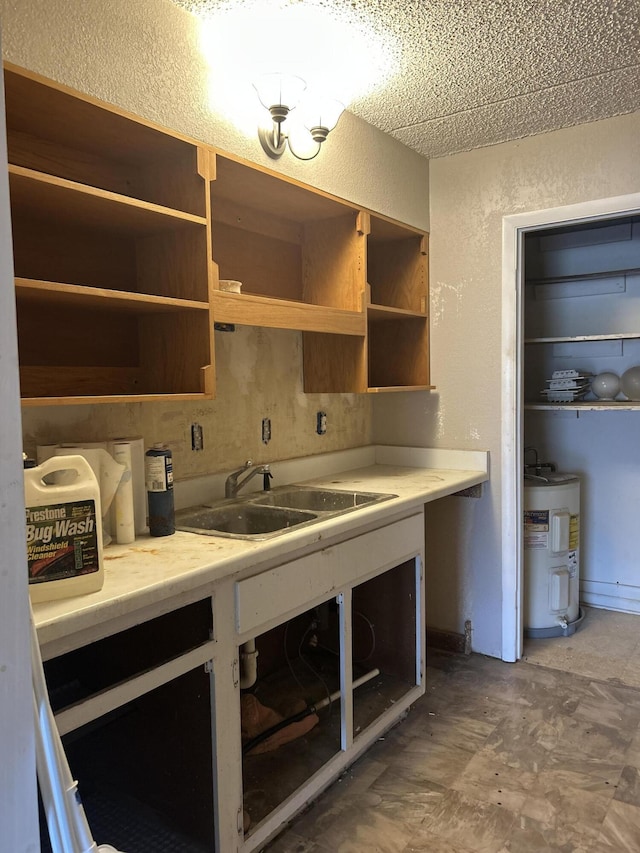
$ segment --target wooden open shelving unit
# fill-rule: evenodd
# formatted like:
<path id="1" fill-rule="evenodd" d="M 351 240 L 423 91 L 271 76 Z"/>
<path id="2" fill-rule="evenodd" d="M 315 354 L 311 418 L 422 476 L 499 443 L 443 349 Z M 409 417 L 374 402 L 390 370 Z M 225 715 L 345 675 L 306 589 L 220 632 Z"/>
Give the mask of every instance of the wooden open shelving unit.
<path id="1" fill-rule="evenodd" d="M 427 234 L 155 125 L 13 65 L 4 64 L 8 145 L 22 398 L 25 406 L 162 399 L 189 400 L 212 399 L 215 391 L 214 323 L 256 325 L 304 332 L 304 387 L 306 392 L 363 392 L 429 389 L 428 273 Z M 220 278 L 242 281 L 241 294 L 220 291 Z"/>
<path id="2" fill-rule="evenodd" d="M 107 402 L 159 399 L 211 399 L 214 395 L 213 339 L 210 295 L 212 274 L 208 254 L 210 231 L 207 192 L 209 154 L 202 146 L 23 70 L 6 64 L 5 82 L 21 391 L 24 405 Z"/>
<path id="3" fill-rule="evenodd" d="M 365 239 L 366 273 L 364 296 L 366 330 L 365 339 L 351 340 L 343 336 L 331 338 L 325 334 L 304 334 L 305 390 L 315 392 L 345 391 L 359 393 L 370 393 L 432 389 L 430 382 L 429 350 L 428 237 L 425 233 L 370 212 L 360 211 L 359 229 Z"/>

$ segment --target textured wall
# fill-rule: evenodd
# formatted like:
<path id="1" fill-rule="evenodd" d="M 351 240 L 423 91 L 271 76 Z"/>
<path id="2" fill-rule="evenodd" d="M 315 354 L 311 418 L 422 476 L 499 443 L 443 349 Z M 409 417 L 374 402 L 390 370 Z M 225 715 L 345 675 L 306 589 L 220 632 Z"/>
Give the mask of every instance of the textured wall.
<path id="1" fill-rule="evenodd" d="M 318 159 L 304 164 L 286 155 L 275 165 L 262 151 L 253 132 L 247 137 L 210 108 L 207 68 L 200 51 L 197 19 L 166 0 L 87 0 L 71 3 L 66 0 L 0 0 L 4 58 L 169 127 L 254 161 L 282 170 L 301 180 L 385 214 L 420 227 L 428 228 L 428 161 L 346 112 Z M 32 451 L 36 443 L 142 434 L 148 443 L 161 440 L 171 443 L 177 478 L 232 467 L 248 458 L 273 460 L 362 445 L 370 442 L 371 406 L 367 396 L 302 394 L 301 334 L 241 328 L 233 335 L 216 335 L 218 388 L 216 401 L 204 404 L 135 404 L 25 409 L 23 416 L 26 449 Z M 205 452 L 195 454 L 190 449 L 190 425 L 195 420 L 205 427 Z M 327 412 L 328 432 L 323 438 L 315 434 L 315 412 L 320 408 Z M 260 422 L 267 415 L 272 421 L 273 439 L 267 447 L 261 443 Z"/>
<path id="2" fill-rule="evenodd" d="M 430 166 L 431 236 L 432 381 L 439 389 L 431 394 L 398 395 L 399 399 L 376 399 L 374 406 L 374 440 L 382 442 L 491 450 L 491 484 L 482 500 L 451 498 L 429 508 L 428 551 L 433 562 L 429 582 L 428 611 L 431 626 L 462 632 L 465 619 L 472 619 L 474 649 L 500 656 L 501 556 L 500 550 L 501 494 L 500 462 L 501 430 L 502 218 L 507 215 L 640 191 L 640 113 L 625 116 L 431 161 Z"/>

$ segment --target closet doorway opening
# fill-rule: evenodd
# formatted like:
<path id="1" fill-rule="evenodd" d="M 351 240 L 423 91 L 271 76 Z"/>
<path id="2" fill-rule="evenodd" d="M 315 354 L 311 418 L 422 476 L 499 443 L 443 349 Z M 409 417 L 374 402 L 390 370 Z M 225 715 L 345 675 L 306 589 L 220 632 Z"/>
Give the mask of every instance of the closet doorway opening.
<path id="1" fill-rule="evenodd" d="M 545 386 L 546 374 L 559 359 L 573 361 L 585 372 L 590 364 L 593 370 L 615 372 L 628 362 L 640 365 L 640 276 L 630 273 L 622 283 L 609 280 L 604 285 L 589 284 L 578 289 L 565 281 L 578 281 L 564 267 L 560 274 L 548 276 L 554 281 L 538 281 L 538 270 L 552 259 L 558 262 L 560 248 L 589 242 L 589 236 L 598 235 L 600 247 L 619 238 L 625 227 L 630 237 L 640 214 L 640 193 L 505 217 L 503 221 L 503 317 L 502 363 L 505 380 L 502 402 L 502 659 L 513 662 L 523 655 L 523 492 L 524 448 L 534 442 L 542 445 L 541 452 L 560 453 L 563 458 L 557 460 L 563 469 L 585 466 L 585 448 L 594 446 L 589 434 L 603 425 L 601 418 L 625 418 L 624 431 L 630 433 L 640 414 L 640 403 L 625 407 L 615 402 L 609 411 L 580 410 L 576 403 L 571 409 L 543 408 L 540 392 Z M 606 594 L 616 582 L 605 576 L 600 581 L 584 583 L 585 595 L 598 606 L 606 606 Z M 620 310 L 621 300 L 599 332 L 595 320 L 586 320 L 587 315 L 604 321 L 605 313 L 592 307 L 608 294 L 630 297 Z M 602 476 L 594 472 L 586 478 L 589 511 L 598 505 L 592 477 Z M 634 312 L 626 310 L 628 302 L 639 306 L 634 330 L 628 325 Z M 583 452 L 572 446 L 571 437 L 579 434 Z M 548 252 L 540 262 L 540 244 Z M 587 323 L 582 333 L 576 324 Z M 598 547 L 603 549 L 608 544 L 602 539 Z M 538 296 L 537 309 L 530 298 Z M 637 288 L 639 296 L 636 304 L 633 297 Z M 623 601 L 621 610 L 632 606 Z M 640 455 L 635 463 L 640 470 Z"/>

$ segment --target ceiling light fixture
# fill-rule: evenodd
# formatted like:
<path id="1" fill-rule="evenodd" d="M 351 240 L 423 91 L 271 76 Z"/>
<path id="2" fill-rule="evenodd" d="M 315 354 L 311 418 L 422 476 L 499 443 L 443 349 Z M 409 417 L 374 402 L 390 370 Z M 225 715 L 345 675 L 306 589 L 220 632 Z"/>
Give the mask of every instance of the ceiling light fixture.
<path id="1" fill-rule="evenodd" d="M 272 158 L 277 159 L 283 154 L 286 146 L 297 159 L 310 160 L 317 156 L 330 131 L 334 129 L 345 107 L 341 102 L 324 96 L 308 97 L 300 108 L 303 113 L 303 123 L 315 144 L 311 156 L 304 156 L 293 149 L 290 136 L 281 128 L 290 112 L 298 106 L 306 90 L 306 82 L 301 78 L 294 75 L 281 73 L 266 73 L 253 83 L 260 102 L 269 112 L 271 121 L 268 127 L 259 126 L 258 131 L 259 138 L 265 152 Z"/>

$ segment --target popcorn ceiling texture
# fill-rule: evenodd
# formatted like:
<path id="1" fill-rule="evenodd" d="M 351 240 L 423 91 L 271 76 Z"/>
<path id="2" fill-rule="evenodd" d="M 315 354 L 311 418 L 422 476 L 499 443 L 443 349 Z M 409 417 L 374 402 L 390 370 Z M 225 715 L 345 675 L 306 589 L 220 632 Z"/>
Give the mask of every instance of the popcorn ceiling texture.
<path id="1" fill-rule="evenodd" d="M 458 0 L 434 0 L 410 3 L 393 0 L 368 0 L 355 4 L 337 0 L 305 0 L 305 5 L 317 7 L 359 29 L 369 27 L 376 38 L 383 30 L 386 45 L 396 64 L 394 75 L 373 91 L 356 98 L 348 110 L 426 157 L 433 158 L 636 111 L 640 108 L 640 3 L 636 0 Z M 210 17 L 234 4 L 220 0 L 173 0 L 181 6 Z M 274 3 L 274 8 L 291 6 L 291 2 Z"/>

